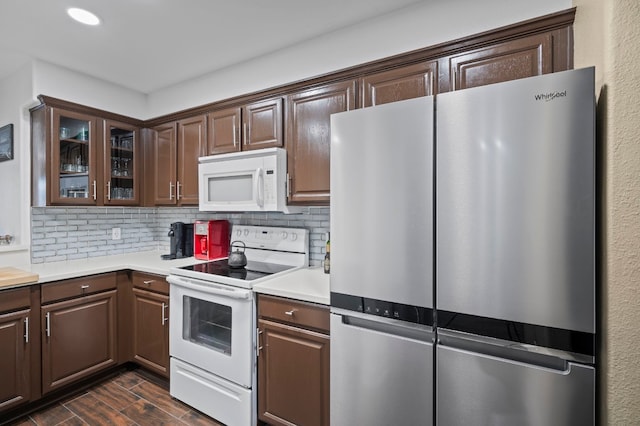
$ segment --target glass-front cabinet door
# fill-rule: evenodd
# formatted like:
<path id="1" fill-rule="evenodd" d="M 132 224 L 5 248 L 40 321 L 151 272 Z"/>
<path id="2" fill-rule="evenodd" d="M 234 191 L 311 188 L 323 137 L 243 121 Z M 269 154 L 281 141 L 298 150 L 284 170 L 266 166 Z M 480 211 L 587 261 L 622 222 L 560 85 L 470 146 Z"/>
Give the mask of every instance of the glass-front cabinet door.
<path id="1" fill-rule="evenodd" d="M 104 169 L 105 180 L 103 201 L 105 205 L 139 204 L 138 163 L 139 142 L 137 128 L 121 123 L 105 120 L 104 125 L 105 134 L 104 143 Z"/>
<path id="2" fill-rule="evenodd" d="M 96 166 L 96 148 L 97 139 L 96 124 L 97 120 L 91 116 L 73 112 L 54 109 L 52 113 L 52 133 L 51 137 L 53 161 L 51 163 L 51 197 L 52 203 L 76 204 L 96 204 L 97 197 Z"/>

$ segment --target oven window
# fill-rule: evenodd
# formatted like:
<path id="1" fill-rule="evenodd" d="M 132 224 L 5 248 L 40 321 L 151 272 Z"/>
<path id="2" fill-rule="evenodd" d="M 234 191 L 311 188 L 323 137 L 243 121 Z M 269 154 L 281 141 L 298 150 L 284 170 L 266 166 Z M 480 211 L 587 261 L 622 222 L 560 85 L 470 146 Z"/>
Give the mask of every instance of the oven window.
<path id="1" fill-rule="evenodd" d="M 183 300 L 184 314 L 183 339 L 215 350 L 225 354 L 231 355 L 232 321 L 232 307 L 187 296 L 184 296 Z"/>

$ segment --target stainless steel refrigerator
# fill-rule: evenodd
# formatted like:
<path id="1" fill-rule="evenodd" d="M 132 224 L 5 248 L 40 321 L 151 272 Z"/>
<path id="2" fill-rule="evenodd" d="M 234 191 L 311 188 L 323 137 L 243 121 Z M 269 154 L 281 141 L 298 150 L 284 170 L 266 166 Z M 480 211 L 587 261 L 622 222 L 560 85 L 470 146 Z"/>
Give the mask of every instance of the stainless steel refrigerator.
<path id="1" fill-rule="evenodd" d="M 595 423 L 595 205 L 594 68 L 587 68 L 480 87 L 336 114 L 331 117 L 331 425 L 361 425 L 583 425 Z"/>
<path id="2" fill-rule="evenodd" d="M 436 423 L 440 425 L 584 425 L 595 424 L 595 123 L 594 68 L 586 68 L 465 90 L 436 96 L 436 297 L 438 342 L 436 352 Z"/>
<path id="3" fill-rule="evenodd" d="M 433 304 L 433 162 L 433 97 L 427 97 L 331 115 L 331 276 L 330 418 L 332 426 L 351 425 L 430 425 L 433 419 L 433 365 L 434 361 Z"/>

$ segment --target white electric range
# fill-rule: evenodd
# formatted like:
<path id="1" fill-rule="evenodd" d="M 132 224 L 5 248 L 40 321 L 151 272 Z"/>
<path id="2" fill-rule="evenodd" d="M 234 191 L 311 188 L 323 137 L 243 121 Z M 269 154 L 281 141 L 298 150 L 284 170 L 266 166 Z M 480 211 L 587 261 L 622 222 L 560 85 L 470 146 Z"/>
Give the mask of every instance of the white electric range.
<path id="1" fill-rule="evenodd" d="M 171 269 L 167 279 L 170 284 L 170 305 L 173 312 L 170 318 L 170 395 L 228 425 L 255 425 L 257 421 L 256 374 L 257 339 L 256 316 L 256 304 L 252 289 L 255 284 L 275 279 L 309 264 L 309 234 L 307 229 L 238 225 L 234 225 L 231 232 L 231 241 L 242 241 L 246 246 L 247 264 L 245 268 L 231 268 L 225 259 Z"/>

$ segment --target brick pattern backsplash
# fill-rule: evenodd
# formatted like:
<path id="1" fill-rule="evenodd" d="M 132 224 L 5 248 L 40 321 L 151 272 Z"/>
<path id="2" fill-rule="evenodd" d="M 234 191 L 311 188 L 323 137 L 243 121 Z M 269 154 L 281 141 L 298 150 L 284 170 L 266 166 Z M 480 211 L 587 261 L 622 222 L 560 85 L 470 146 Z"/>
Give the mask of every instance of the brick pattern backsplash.
<path id="1" fill-rule="evenodd" d="M 307 212 L 290 215 L 279 213 L 217 213 L 201 212 L 196 208 L 170 208 L 108 207 L 32 207 L 31 212 L 32 240 L 31 263 L 43 263 L 153 250 L 169 251 L 169 239 L 167 235 L 171 223 L 179 221 L 188 223 L 197 220 L 226 219 L 232 224 L 292 227 L 305 228 L 310 231 L 310 264 L 315 266 L 320 265 L 324 256 L 326 234 L 329 230 L 329 208 L 309 208 Z M 112 240 L 111 234 L 114 227 L 121 228 L 121 240 Z"/>

